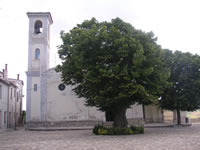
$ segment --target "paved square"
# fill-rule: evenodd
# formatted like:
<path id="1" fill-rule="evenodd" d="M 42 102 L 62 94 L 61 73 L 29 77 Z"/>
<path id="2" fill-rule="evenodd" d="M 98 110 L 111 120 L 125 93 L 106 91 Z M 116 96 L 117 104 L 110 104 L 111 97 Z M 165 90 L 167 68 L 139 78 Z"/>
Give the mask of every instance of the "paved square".
<path id="1" fill-rule="evenodd" d="M 91 130 L 67 131 L 26 131 L 22 130 L 6 132 L 0 133 L 0 150 L 200 150 L 200 125 L 194 125 L 190 127 L 182 127 L 160 128 L 146 128 L 144 135 L 115 136 L 99 136 L 93 135 Z"/>

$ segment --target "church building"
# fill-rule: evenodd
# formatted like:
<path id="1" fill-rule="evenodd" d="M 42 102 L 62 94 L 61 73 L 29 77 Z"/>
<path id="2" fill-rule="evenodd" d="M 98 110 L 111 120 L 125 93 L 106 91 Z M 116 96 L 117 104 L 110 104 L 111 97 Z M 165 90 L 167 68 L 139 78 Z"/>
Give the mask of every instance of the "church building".
<path id="1" fill-rule="evenodd" d="M 62 84 L 60 73 L 56 73 L 55 68 L 49 68 L 50 41 L 50 29 L 53 22 L 52 15 L 48 12 L 28 12 L 27 15 L 29 19 L 28 63 L 27 78 L 27 95 L 26 122 L 30 125 L 39 125 L 43 124 L 48 125 L 64 124 L 65 126 L 74 125 L 72 126 L 89 125 L 94 124 L 98 122 L 106 121 L 105 113 L 97 110 L 97 108 L 93 107 L 89 107 L 85 106 L 85 102 L 84 98 L 78 98 L 72 90 L 72 87 Z M 129 122 L 134 123 L 143 123 L 145 118 L 146 122 L 164 122 L 168 121 L 173 122 L 174 120 L 174 112 L 165 112 L 161 110 L 155 106 L 149 106 L 135 105 L 127 110 L 127 118 Z"/>

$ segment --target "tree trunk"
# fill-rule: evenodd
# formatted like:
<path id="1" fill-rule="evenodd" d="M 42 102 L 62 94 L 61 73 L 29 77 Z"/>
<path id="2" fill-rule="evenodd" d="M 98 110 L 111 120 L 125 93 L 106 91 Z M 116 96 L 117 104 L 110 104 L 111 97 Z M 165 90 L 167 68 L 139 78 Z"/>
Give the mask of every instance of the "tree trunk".
<path id="1" fill-rule="evenodd" d="M 121 109 L 117 109 L 117 111 L 113 113 L 114 121 L 114 125 L 113 123 L 114 127 L 117 127 L 124 128 L 128 126 L 128 123 L 126 117 L 126 112 L 127 108 L 119 108 Z"/>
<path id="2" fill-rule="evenodd" d="M 143 111 L 143 115 L 144 123 L 146 123 L 146 118 L 145 109 L 145 105 L 142 105 Z"/>
<path id="3" fill-rule="evenodd" d="M 177 125 L 181 125 L 181 118 L 180 109 L 177 109 Z"/>

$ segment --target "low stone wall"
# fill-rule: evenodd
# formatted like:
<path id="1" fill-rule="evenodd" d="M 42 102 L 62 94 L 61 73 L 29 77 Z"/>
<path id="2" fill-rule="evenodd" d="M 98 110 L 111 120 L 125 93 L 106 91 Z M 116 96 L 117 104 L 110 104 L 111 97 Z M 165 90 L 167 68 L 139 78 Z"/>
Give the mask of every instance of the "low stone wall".
<path id="1" fill-rule="evenodd" d="M 106 122 L 95 120 L 85 120 L 81 121 L 65 121 L 49 122 L 27 122 L 26 125 L 26 129 L 32 128 L 47 127 L 89 127 L 94 126 L 98 124 L 102 124 L 105 125 L 110 126 L 114 123 L 112 122 Z M 135 119 L 128 119 L 128 124 L 131 125 L 143 125 L 144 123 L 144 122 L 143 118 L 139 118 Z"/>
<path id="2" fill-rule="evenodd" d="M 26 123 L 26 128 L 30 128 L 45 127 L 74 127 L 89 126 L 93 126 L 100 122 L 101 121 L 95 121 L 97 120 L 93 121 L 88 120 L 84 121 L 64 121 L 48 122 L 30 122 Z"/>
<path id="3" fill-rule="evenodd" d="M 189 119 L 190 124 L 191 123 L 200 122 L 200 118 L 192 118 L 194 119 Z"/>
<path id="4" fill-rule="evenodd" d="M 128 124 L 131 125 L 144 125 L 144 119 L 142 118 L 136 118 L 134 119 L 128 119 Z"/>

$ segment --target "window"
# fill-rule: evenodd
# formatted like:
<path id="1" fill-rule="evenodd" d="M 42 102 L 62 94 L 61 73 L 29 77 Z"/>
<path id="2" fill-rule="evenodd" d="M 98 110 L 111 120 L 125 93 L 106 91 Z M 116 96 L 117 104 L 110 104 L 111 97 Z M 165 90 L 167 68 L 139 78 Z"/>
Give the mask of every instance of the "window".
<path id="1" fill-rule="evenodd" d="M 34 84 L 34 90 L 36 93 L 37 89 L 37 84 Z"/>
<path id="2" fill-rule="evenodd" d="M 34 29 L 34 33 L 37 34 L 41 34 L 43 29 L 42 26 L 42 22 L 39 20 L 38 19 L 35 23 Z"/>
<path id="3" fill-rule="evenodd" d="M 11 98 L 12 100 L 13 91 L 12 87 L 11 90 Z"/>
<path id="4" fill-rule="evenodd" d="M 14 98 L 16 98 L 16 89 L 14 89 Z"/>
<path id="5" fill-rule="evenodd" d="M 19 100 L 19 93 L 17 91 L 17 103 Z"/>
<path id="6" fill-rule="evenodd" d="M 2 99 L 2 85 L 0 85 L 0 99 Z"/>
<path id="7" fill-rule="evenodd" d="M 35 51 L 35 59 L 40 59 L 40 49 L 38 47 Z"/>
<path id="8" fill-rule="evenodd" d="M 6 120 L 7 116 L 6 115 L 6 110 L 4 113 L 4 124 L 6 124 Z"/>

